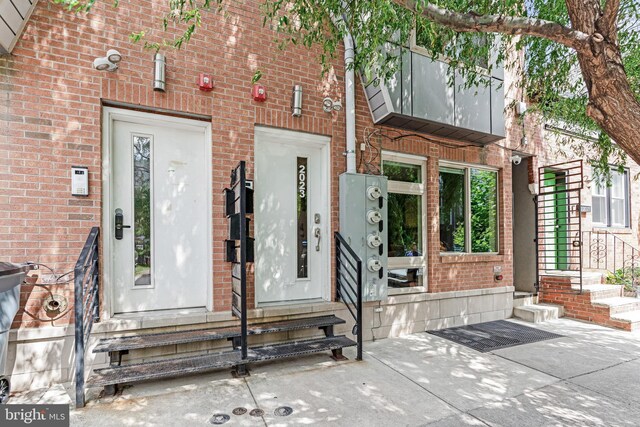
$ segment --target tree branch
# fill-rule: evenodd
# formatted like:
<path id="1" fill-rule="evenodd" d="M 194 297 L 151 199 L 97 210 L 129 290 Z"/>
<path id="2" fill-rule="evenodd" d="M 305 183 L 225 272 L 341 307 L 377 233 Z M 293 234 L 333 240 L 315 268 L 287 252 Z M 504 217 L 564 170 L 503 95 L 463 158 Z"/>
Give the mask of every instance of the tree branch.
<path id="1" fill-rule="evenodd" d="M 403 5 L 418 14 L 421 14 L 432 21 L 459 32 L 492 32 L 513 35 L 526 35 L 544 38 L 561 44 L 579 51 L 587 49 L 589 36 L 588 34 L 569 28 L 555 22 L 540 19 L 499 15 L 478 15 L 471 13 L 465 13 L 453 12 L 428 2 L 421 7 L 416 6 L 416 1 L 405 1 Z"/>
<path id="2" fill-rule="evenodd" d="M 619 13 L 620 5 L 620 0 L 607 0 L 604 6 L 604 9 L 601 17 L 598 21 L 598 26 L 600 31 L 606 36 L 610 38 L 614 38 L 616 34 L 617 18 Z"/>

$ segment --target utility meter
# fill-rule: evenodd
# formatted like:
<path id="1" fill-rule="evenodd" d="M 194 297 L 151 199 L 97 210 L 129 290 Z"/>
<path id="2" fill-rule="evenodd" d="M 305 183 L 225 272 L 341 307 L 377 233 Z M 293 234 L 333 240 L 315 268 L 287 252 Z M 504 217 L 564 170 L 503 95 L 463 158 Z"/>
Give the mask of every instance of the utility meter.
<path id="1" fill-rule="evenodd" d="M 371 224 L 375 224 L 379 223 L 382 219 L 382 216 L 379 210 L 369 210 L 367 213 L 367 219 Z"/>
<path id="2" fill-rule="evenodd" d="M 367 266 L 369 270 L 373 272 L 377 272 L 382 268 L 382 264 L 379 259 L 371 258 L 367 261 Z"/>
<path id="3" fill-rule="evenodd" d="M 364 260 L 362 271 L 362 295 L 364 301 L 378 301 L 383 300 L 387 297 L 388 277 L 388 245 L 386 241 L 388 237 L 387 222 L 388 217 L 387 188 L 387 178 L 380 175 L 375 175 L 351 173 L 340 174 L 340 200 L 339 211 L 340 233 L 360 259 Z"/>
<path id="4" fill-rule="evenodd" d="M 379 234 L 369 234 L 367 238 L 367 243 L 371 248 L 375 248 L 379 247 L 382 243 L 382 240 Z"/>
<path id="5" fill-rule="evenodd" d="M 370 200 L 375 200 L 379 199 L 382 195 L 382 193 L 380 187 L 376 186 L 369 186 L 367 190 L 367 195 Z"/>

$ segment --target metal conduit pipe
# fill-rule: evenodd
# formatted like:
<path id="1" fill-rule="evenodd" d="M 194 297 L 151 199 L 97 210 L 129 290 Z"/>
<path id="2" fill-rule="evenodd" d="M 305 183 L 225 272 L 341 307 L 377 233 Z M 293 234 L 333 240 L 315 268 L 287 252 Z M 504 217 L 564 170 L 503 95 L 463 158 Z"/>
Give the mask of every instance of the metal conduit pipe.
<path id="1" fill-rule="evenodd" d="M 346 149 L 345 153 L 347 161 L 347 173 L 356 173 L 356 141 L 355 118 L 355 70 L 350 66 L 354 63 L 355 47 L 353 39 L 350 33 L 347 30 L 343 40 L 345 48 L 344 56 L 345 74 L 345 103 L 346 125 Z M 346 22 L 346 18 L 343 14 L 339 19 L 332 15 L 332 19 L 335 25 L 339 27 L 341 21 Z"/>
<path id="2" fill-rule="evenodd" d="M 344 38 L 345 51 L 344 55 L 345 71 L 345 87 L 346 143 L 347 173 L 356 173 L 356 151 L 355 153 L 356 143 L 355 114 L 355 71 L 352 67 L 355 53 L 354 48 L 354 43 L 351 34 L 347 33 Z"/>

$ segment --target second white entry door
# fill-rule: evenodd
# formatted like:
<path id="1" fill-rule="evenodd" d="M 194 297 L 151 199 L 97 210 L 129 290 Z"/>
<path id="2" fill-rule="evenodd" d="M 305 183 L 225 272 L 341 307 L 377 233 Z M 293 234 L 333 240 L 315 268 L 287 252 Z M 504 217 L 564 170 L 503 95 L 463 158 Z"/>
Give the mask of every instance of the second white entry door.
<path id="1" fill-rule="evenodd" d="M 255 277 L 256 299 L 259 304 L 309 302 L 327 298 L 329 250 L 329 243 L 332 239 L 329 232 L 328 164 L 327 160 L 328 138 L 289 131 L 264 128 L 256 128 L 255 155 Z"/>

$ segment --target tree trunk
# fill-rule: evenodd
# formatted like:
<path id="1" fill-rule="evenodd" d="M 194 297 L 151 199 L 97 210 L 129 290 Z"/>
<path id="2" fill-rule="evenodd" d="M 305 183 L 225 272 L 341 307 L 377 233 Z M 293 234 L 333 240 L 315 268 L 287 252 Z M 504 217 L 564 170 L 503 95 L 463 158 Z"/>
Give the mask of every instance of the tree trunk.
<path id="1" fill-rule="evenodd" d="M 583 76 L 589 87 L 589 103 L 587 107 L 587 113 L 636 163 L 640 164 L 640 139 L 637 134 L 640 129 L 640 104 L 636 99 L 631 89 L 622 65 L 621 55 L 618 48 L 604 41 L 596 44 L 604 44 L 603 48 L 596 46 L 596 51 L 593 55 L 583 54 L 577 54 Z M 609 56 L 608 50 L 613 54 L 612 59 Z"/>
<path id="2" fill-rule="evenodd" d="M 583 78 L 587 87 L 589 98 L 587 113 L 636 163 L 640 164 L 640 141 L 637 136 L 637 131 L 640 127 L 640 104 L 631 89 L 625 71 L 617 37 L 616 18 L 620 2 L 609 0 L 602 11 L 598 0 L 566 0 L 572 27 L 579 31 L 590 35 L 588 49 L 580 49 L 576 51 Z"/>

